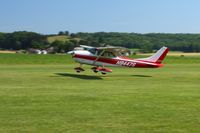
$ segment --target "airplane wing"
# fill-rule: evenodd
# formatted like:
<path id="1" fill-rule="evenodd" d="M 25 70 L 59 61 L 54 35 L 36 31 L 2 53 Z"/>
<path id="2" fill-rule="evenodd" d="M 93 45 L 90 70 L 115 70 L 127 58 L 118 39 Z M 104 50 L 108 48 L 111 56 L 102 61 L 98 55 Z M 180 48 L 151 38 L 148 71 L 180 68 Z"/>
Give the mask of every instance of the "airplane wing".
<path id="1" fill-rule="evenodd" d="M 95 48 L 90 46 L 84 45 L 80 45 L 80 47 L 88 49 L 90 49 Z"/>
<path id="2" fill-rule="evenodd" d="M 121 47 L 110 46 L 104 47 L 95 47 L 84 45 L 80 45 L 80 47 L 87 50 L 91 49 L 95 49 L 105 51 L 103 52 L 107 51 L 112 52 L 114 55 L 119 56 L 127 56 L 132 54 L 131 50 L 127 49 L 129 48 Z"/>
<path id="3" fill-rule="evenodd" d="M 80 47 L 87 49 L 95 49 L 108 51 L 115 52 L 129 52 L 130 53 L 131 52 L 128 48 L 122 47 L 109 46 L 105 47 L 95 47 L 84 45 L 80 45 Z"/>
<path id="4" fill-rule="evenodd" d="M 99 49 L 112 52 L 116 55 L 121 55 L 121 56 L 126 54 L 127 52 L 129 56 L 131 54 L 131 50 L 127 49 L 129 48 L 119 47 L 115 47 L 111 46 L 113 47 L 100 47 L 96 48 Z"/>

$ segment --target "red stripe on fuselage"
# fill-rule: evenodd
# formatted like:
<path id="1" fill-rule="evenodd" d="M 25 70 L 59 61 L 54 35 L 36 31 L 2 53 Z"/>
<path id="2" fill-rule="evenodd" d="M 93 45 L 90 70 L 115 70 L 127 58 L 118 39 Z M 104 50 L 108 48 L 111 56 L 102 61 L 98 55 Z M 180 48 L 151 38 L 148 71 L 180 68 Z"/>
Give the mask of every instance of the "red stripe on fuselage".
<path id="1" fill-rule="evenodd" d="M 135 60 L 125 57 L 127 58 L 123 57 L 119 57 L 119 59 L 108 58 L 102 57 L 104 58 L 100 57 L 97 61 L 99 62 L 113 64 L 113 65 L 118 65 L 117 63 L 119 62 L 117 61 L 131 62 L 136 64 L 133 66 L 129 66 L 123 65 L 121 66 L 130 67 L 135 67 L 150 68 L 161 67 L 162 65 L 163 64 L 154 63 L 146 61 L 140 60 Z M 76 54 L 72 57 L 77 58 L 84 59 L 92 61 L 94 61 L 98 58 L 96 56 L 92 56 L 84 55 Z"/>
<path id="2" fill-rule="evenodd" d="M 143 68 L 147 67 L 148 68 L 161 67 L 163 66 L 163 64 L 151 62 L 152 61 L 148 61 L 137 59 L 133 59 L 126 57 L 119 57 L 122 59 L 129 60 L 135 62 L 136 62 L 136 66 L 134 67 L 145 67 Z M 151 64 L 148 64 L 149 63 Z"/>
<path id="3" fill-rule="evenodd" d="M 75 54 L 74 57 L 75 58 L 87 59 L 88 60 L 94 61 L 98 58 L 96 56 L 92 56 L 84 55 Z M 106 58 L 102 58 L 100 57 L 97 61 L 105 63 L 114 64 L 116 64 L 118 60 L 116 59 Z"/>

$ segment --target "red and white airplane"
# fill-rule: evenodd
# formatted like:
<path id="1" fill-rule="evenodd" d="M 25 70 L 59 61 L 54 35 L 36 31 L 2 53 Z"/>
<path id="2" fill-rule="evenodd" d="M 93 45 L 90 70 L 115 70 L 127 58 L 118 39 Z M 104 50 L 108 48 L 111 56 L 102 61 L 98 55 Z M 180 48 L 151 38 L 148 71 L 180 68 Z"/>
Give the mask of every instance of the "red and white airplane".
<path id="1" fill-rule="evenodd" d="M 79 45 L 81 46 L 76 48 L 72 51 L 68 52 L 68 54 L 72 54 L 72 58 L 77 62 L 81 64 L 79 65 L 81 66 L 74 68 L 78 73 L 84 71 L 86 71 L 82 68 L 82 64 L 85 64 L 95 66 L 91 68 L 95 73 L 100 72 L 103 74 L 109 73 L 113 71 L 112 70 L 108 68 L 104 68 L 107 67 L 111 66 L 114 67 L 120 67 L 139 68 L 156 68 L 164 66 L 161 64 L 167 54 L 169 50 L 167 47 L 163 47 L 159 50 L 153 55 L 147 58 L 133 59 L 126 57 L 127 53 L 131 53 L 129 52 L 131 51 L 126 48 L 120 47 L 110 47 L 112 46 L 106 47 L 92 47 L 83 45 Z"/>

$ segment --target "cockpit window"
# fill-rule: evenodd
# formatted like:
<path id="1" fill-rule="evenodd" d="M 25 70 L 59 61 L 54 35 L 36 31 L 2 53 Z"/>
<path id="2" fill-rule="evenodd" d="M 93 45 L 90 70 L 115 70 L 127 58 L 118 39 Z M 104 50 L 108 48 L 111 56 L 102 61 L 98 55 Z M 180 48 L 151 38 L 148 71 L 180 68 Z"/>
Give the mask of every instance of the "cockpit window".
<path id="1" fill-rule="evenodd" d="M 101 50 L 96 50 L 96 55 L 99 56 L 103 57 L 110 58 L 116 57 L 115 54 L 109 51 L 105 51 L 100 49 Z"/>
<path id="2" fill-rule="evenodd" d="M 106 57 L 111 58 L 116 56 L 111 52 L 105 51 L 102 55 L 104 57 Z"/>
<path id="3" fill-rule="evenodd" d="M 91 54 L 96 54 L 96 49 L 89 49 L 89 52 L 93 53 Z"/>

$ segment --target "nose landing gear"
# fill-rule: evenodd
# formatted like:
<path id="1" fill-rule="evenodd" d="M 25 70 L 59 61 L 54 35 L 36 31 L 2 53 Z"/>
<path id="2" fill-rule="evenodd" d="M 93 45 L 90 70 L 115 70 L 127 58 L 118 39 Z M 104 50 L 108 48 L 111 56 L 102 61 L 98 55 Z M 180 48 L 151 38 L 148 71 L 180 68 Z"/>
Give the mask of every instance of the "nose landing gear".
<path id="1" fill-rule="evenodd" d="M 80 66 L 73 69 L 77 72 L 78 73 L 85 71 L 82 67 L 82 64 L 80 64 Z"/>
<path id="2" fill-rule="evenodd" d="M 73 69 L 78 73 L 85 71 L 84 69 L 80 67 L 77 67 Z"/>

